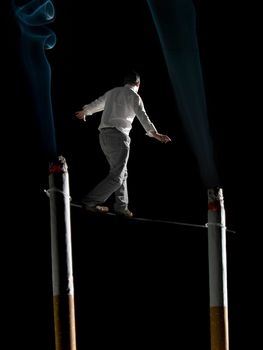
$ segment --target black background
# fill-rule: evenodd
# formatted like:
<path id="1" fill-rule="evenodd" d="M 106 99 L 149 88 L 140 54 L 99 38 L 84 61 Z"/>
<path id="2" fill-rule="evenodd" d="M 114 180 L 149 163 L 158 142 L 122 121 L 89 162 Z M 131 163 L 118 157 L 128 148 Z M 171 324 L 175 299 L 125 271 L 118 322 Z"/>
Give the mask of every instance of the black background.
<path id="1" fill-rule="evenodd" d="M 124 1 L 86 3 L 82 1 L 54 2 L 57 17 L 50 26 L 57 35 L 57 45 L 46 53 L 52 69 L 52 98 L 58 150 L 66 159 L 69 169 L 71 197 L 76 201 L 98 181 L 107 170 L 107 165 L 99 149 L 97 128 L 99 115 L 84 124 L 74 117 L 74 112 L 115 85 L 119 85 L 128 66 L 140 71 L 142 81 L 140 91 L 148 114 L 160 132 L 168 134 L 173 140 L 172 144 L 163 145 L 145 136 L 142 128 L 136 120 L 131 135 L 132 140 L 129 173 L 130 208 L 137 216 L 203 225 L 207 222 L 207 189 L 202 182 L 196 160 L 186 138 L 173 96 L 168 75 L 155 29 L 146 2 L 137 0 L 129 4 Z M 257 12 L 255 8 L 243 6 L 238 2 L 199 0 L 195 1 L 200 54 L 206 91 L 209 120 L 216 161 L 224 193 L 227 227 L 237 233 L 228 233 L 230 340 L 230 349 L 255 348 L 258 341 L 257 314 L 260 318 L 259 270 L 261 253 L 260 244 L 260 217 L 258 213 L 260 185 L 257 127 L 257 115 L 254 111 L 256 91 L 249 78 L 256 65 L 257 47 Z M 52 349 L 53 343 L 50 238 L 48 198 L 44 191 L 48 186 L 48 158 L 44 152 L 25 71 L 20 58 L 20 32 L 9 4 L 0 12 L 3 17 L 2 75 L 3 121 L 2 135 L 3 174 L 3 251 L 4 291 L 6 296 L 11 296 L 11 301 L 7 303 L 7 325 L 11 333 L 10 342 L 16 341 L 14 333 L 27 348 Z M 206 249 L 203 230 L 154 224 L 133 226 L 124 224 L 89 222 L 73 210 L 72 225 L 76 271 L 77 307 L 79 348 L 85 347 L 86 324 L 84 320 L 89 310 L 88 293 L 97 301 L 85 278 L 88 271 L 84 268 L 89 245 L 93 245 L 94 281 L 102 271 L 105 281 L 110 278 L 110 271 L 102 268 L 106 259 L 110 267 L 123 274 L 122 266 L 126 266 L 133 285 L 137 283 L 130 266 L 135 251 L 139 257 L 133 266 L 142 282 L 145 295 L 144 302 L 137 303 L 138 313 L 147 305 L 147 294 L 156 276 L 151 271 L 159 265 L 167 271 L 157 275 L 160 296 L 165 299 L 160 286 L 167 286 L 169 300 L 177 299 L 177 304 L 192 302 L 193 293 L 201 305 L 192 309 L 200 313 L 207 300 L 206 271 L 201 272 L 200 280 L 204 283 L 201 291 L 193 291 L 187 276 L 192 273 L 198 286 L 198 269 L 206 266 Z M 180 307 L 181 322 L 176 323 L 176 333 L 172 321 L 165 324 L 167 338 L 181 334 L 181 341 L 200 335 L 197 344 L 207 346 L 207 324 L 203 334 L 196 314 L 193 318 L 196 328 L 192 326 L 188 308 L 185 315 Z M 107 315 L 114 314 L 103 294 L 101 305 L 108 310 Z M 125 300 L 107 289 L 110 300 L 120 300 L 126 305 Z M 173 264 L 181 267 L 178 278 L 174 278 Z M 101 339 L 98 329 L 93 325 L 94 338 Z M 120 283 L 117 271 L 110 282 Z M 142 273 L 148 267 L 149 284 Z M 180 286 L 173 295 L 173 284 Z M 91 236 L 85 236 L 88 224 Z M 154 228 L 159 230 L 157 234 L 150 235 Z M 94 257 L 105 257 L 99 263 Z M 171 313 L 176 309 L 171 303 Z M 97 285 L 103 289 L 102 281 Z M 207 323 L 203 313 L 201 319 Z"/>

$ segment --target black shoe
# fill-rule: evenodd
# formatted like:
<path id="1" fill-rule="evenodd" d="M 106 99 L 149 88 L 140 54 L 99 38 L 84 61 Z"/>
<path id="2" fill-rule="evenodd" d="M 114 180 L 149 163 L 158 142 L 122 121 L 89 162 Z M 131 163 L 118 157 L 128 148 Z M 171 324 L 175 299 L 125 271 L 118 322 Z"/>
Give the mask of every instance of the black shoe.
<path id="1" fill-rule="evenodd" d="M 133 213 L 128 209 L 126 209 L 122 211 L 115 211 L 116 215 L 121 216 L 128 218 L 132 218 L 133 217 Z"/>

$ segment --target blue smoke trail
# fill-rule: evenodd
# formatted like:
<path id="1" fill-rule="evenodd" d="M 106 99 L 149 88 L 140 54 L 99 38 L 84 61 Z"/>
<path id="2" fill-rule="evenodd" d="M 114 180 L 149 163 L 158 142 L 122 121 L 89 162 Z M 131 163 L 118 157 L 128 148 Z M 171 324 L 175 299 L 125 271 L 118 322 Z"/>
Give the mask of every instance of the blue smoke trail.
<path id="1" fill-rule="evenodd" d="M 51 71 L 50 66 L 45 54 L 45 50 L 53 48 L 56 42 L 56 36 L 46 25 L 54 20 L 55 12 L 53 4 L 51 0 L 34 0 L 29 2 L 24 1 L 25 5 L 17 6 L 15 0 L 13 0 L 13 7 L 21 32 L 21 55 L 24 66 L 27 73 L 31 89 L 32 99 L 35 106 L 38 119 L 42 146 L 44 151 L 48 158 L 53 158 L 57 156 L 54 122 L 52 109 L 51 96 Z"/>
<path id="2" fill-rule="evenodd" d="M 160 41 L 170 78 L 173 88 L 179 112 L 194 153 L 196 155 L 200 170 L 205 186 L 212 187 L 218 185 L 218 175 L 214 161 L 212 141 L 210 136 L 207 113 L 206 101 L 199 54 L 196 31 L 196 15 L 195 8 L 191 0 L 147 0 L 155 25 Z"/>

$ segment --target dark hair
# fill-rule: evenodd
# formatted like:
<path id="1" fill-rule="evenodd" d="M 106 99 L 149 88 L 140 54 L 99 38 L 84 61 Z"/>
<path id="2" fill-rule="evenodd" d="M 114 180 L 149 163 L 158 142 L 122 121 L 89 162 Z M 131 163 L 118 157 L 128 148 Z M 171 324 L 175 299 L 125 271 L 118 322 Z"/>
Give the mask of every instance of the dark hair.
<path id="1" fill-rule="evenodd" d="M 127 72 L 125 75 L 124 80 L 124 84 L 130 84 L 135 85 L 139 83 L 140 83 L 140 78 L 139 74 L 135 71 L 134 70 Z"/>

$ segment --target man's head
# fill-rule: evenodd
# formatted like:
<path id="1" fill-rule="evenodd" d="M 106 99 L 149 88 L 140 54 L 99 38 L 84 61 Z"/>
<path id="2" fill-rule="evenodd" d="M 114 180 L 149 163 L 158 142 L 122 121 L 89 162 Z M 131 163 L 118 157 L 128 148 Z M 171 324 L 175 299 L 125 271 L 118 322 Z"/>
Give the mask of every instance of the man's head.
<path id="1" fill-rule="evenodd" d="M 139 87 L 140 83 L 140 78 L 139 74 L 135 71 L 132 70 L 132 71 L 127 72 L 125 75 L 124 80 L 124 84 L 128 84 L 132 85 L 137 86 Z"/>

